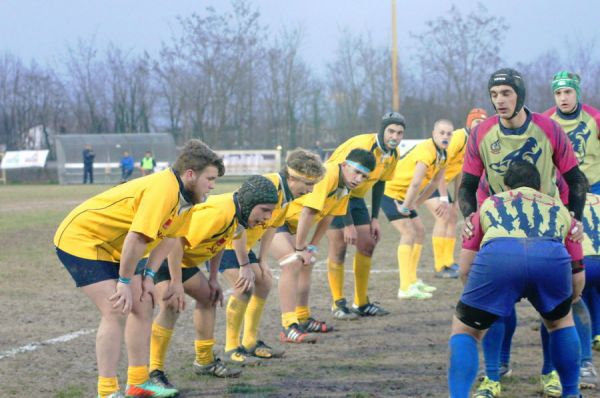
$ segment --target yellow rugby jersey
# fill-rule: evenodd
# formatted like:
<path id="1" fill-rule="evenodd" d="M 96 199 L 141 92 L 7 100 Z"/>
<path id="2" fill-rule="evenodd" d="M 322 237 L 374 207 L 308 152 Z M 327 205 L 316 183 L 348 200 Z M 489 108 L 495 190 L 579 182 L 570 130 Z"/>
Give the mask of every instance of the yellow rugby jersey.
<path id="1" fill-rule="evenodd" d="M 376 161 L 376 165 L 373 171 L 369 174 L 369 178 L 351 191 L 350 196 L 358 198 L 364 198 L 366 194 L 373 186 L 377 181 L 388 181 L 393 178 L 394 172 L 398 159 L 398 151 L 395 149 L 389 153 L 384 152 L 378 142 L 378 137 L 376 133 L 369 133 L 356 136 L 349 139 L 336 148 L 326 163 L 337 164 L 342 163 L 353 149 L 363 149 L 371 152 L 374 156 Z"/>
<path id="2" fill-rule="evenodd" d="M 445 174 L 445 181 L 450 182 L 459 174 L 462 172 L 462 167 L 463 167 L 465 151 L 469 133 L 465 127 L 454 131 L 447 150 L 447 160 Z"/>
<path id="3" fill-rule="evenodd" d="M 300 215 L 304 207 L 309 207 L 318 211 L 315 220 L 315 224 L 327 216 L 342 216 L 346 214 L 349 198 L 349 190 L 344 186 L 340 189 L 339 184 L 345 185 L 341 181 L 341 169 L 339 164 L 327 163 L 324 166 L 326 171 L 323 179 L 314 186 L 313 192 L 300 197 L 290 203 L 286 216 L 285 221 L 292 233 L 296 231 Z"/>
<path id="4" fill-rule="evenodd" d="M 567 134 L 572 144 L 580 169 L 587 176 L 590 186 L 600 181 L 600 112 L 591 106 L 581 103 L 573 114 L 564 114 L 556 107 L 554 107 L 544 113 L 558 123 Z"/>
<path id="5" fill-rule="evenodd" d="M 427 171 L 419 189 L 420 193 L 430 183 L 440 170 L 446 166 L 446 151 L 436 147 L 433 139 L 429 139 L 415 146 L 404 155 L 400 159 L 397 163 L 393 180 L 387 182 L 384 194 L 396 200 L 403 201 L 414 174 L 417 163 L 422 161 L 427 167 Z"/>
<path id="6" fill-rule="evenodd" d="M 594 194 L 588 193 L 586 199 L 582 220 L 584 231 L 583 252 L 584 256 L 600 256 L 600 196 Z"/>
<path id="7" fill-rule="evenodd" d="M 246 229 L 247 240 L 246 249 L 249 251 L 261 238 L 267 230 L 269 228 L 276 228 L 281 226 L 285 223 L 285 218 L 289 203 L 293 200 L 292 194 L 288 187 L 284 177 L 277 173 L 273 173 L 262 175 L 273 183 L 277 189 L 278 195 L 278 202 L 269 221 L 265 224 Z M 232 242 L 228 242 L 226 249 L 233 250 L 233 246 Z"/>
<path id="8" fill-rule="evenodd" d="M 119 262 L 125 237 L 129 231 L 140 233 L 153 240 L 146 249 L 146 254 L 164 237 L 175 237 L 185 235 L 185 215 L 191 206 L 183 197 L 183 187 L 178 178 L 170 168 L 169 169 L 116 186 L 85 201 L 70 212 L 57 229 L 53 241 L 56 247 L 74 256 L 92 260 Z M 181 217 L 176 217 L 179 213 Z"/>
<path id="9" fill-rule="evenodd" d="M 231 242 L 234 238 L 238 229 L 238 223 L 236 215 L 237 210 L 234 198 L 234 193 L 227 193 L 218 195 L 210 196 L 206 202 L 194 206 L 188 219 L 187 233 L 185 236 L 186 243 L 182 263 L 182 268 L 188 268 L 195 267 L 215 256 Z"/>
<path id="10" fill-rule="evenodd" d="M 497 194 L 484 201 L 479 212 L 481 227 L 484 234 L 482 244 L 491 239 L 503 237 L 522 238 L 532 238 L 539 237 L 558 238 L 563 242 L 569 231 L 572 221 L 569 212 L 560 200 L 527 187 L 523 187 Z"/>

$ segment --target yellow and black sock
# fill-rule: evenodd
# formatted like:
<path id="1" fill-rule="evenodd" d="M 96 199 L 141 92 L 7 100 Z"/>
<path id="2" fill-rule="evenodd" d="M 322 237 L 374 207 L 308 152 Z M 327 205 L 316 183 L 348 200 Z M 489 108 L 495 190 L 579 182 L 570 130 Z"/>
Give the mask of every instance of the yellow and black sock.
<path id="1" fill-rule="evenodd" d="M 455 237 L 450 238 L 446 237 L 445 240 L 446 240 L 445 251 L 445 261 L 446 265 L 451 265 L 455 263 L 454 254 L 456 239 Z"/>
<path id="2" fill-rule="evenodd" d="M 228 301 L 226 312 L 226 337 L 225 350 L 226 352 L 238 348 L 240 344 L 240 336 L 242 323 L 248 304 L 248 302 L 231 295 Z"/>
<path id="3" fill-rule="evenodd" d="M 136 385 L 140 385 L 144 383 L 149 380 L 149 373 L 147 364 L 142 366 L 129 366 L 127 372 L 127 385 L 132 386 Z"/>
<path id="4" fill-rule="evenodd" d="M 296 315 L 299 322 L 301 324 L 307 321 L 310 317 L 310 308 L 307 306 L 297 306 L 296 309 Z"/>
<path id="5" fill-rule="evenodd" d="M 354 303 L 359 307 L 368 304 L 368 298 L 367 300 L 369 279 L 372 261 L 371 257 L 364 255 L 357 251 L 354 258 L 353 266 L 355 287 L 354 294 Z"/>
<path id="6" fill-rule="evenodd" d="M 298 318 L 295 311 L 294 312 L 290 312 L 282 313 L 281 320 L 282 318 L 282 326 L 287 329 L 290 325 L 294 324 L 299 324 Z"/>
<path id="7" fill-rule="evenodd" d="M 413 244 L 412 248 L 411 257 L 411 280 L 410 285 L 414 284 L 417 280 L 417 271 L 422 251 L 422 244 Z"/>
<path id="8" fill-rule="evenodd" d="M 242 344 L 245 348 L 250 349 L 256 345 L 258 338 L 258 333 L 262 316 L 266 301 L 266 299 L 253 295 L 252 296 L 245 311 L 244 326 L 244 330 Z"/>
<path id="9" fill-rule="evenodd" d="M 445 237 L 433 236 L 432 239 L 432 243 L 434 258 L 434 267 L 436 272 L 440 272 L 447 264 L 445 262 L 446 258 L 445 253 L 446 255 L 446 246 L 447 242 Z"/>
<path id="10" fill-rule="evenodd" d="M 164 366 L 171 338 L 173 334 L 173 329 L 168 329 L 155 322 L 152 325 L 151 341 L 150 348 L 150 369 L 153 370 L 157 369 L 160 370 L 164 370 Z"/>

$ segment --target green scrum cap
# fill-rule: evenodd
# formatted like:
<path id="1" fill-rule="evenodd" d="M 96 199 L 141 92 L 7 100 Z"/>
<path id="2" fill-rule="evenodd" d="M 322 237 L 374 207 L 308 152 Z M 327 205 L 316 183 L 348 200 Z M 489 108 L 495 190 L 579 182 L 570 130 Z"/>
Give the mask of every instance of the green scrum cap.
<path id="1" fill-rule="evenodd" d="M 552 82 L 552 89 L 553 93 L 559 89 L 567 87 L 571 88 L 575 90 L 577 95 L 577 100 L 580 101 L 580 83 L 581 79 L 578 74 L 566 71 L 560 71 L 554 75 Z"/>

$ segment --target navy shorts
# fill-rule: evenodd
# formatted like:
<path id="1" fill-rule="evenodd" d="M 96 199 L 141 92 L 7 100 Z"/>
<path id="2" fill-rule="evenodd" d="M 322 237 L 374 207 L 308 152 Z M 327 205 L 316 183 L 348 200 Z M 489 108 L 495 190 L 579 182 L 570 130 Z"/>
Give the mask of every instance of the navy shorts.
<path id="1" fill-rule="evenodd" d="M 365 202 L 364 198 L 349 198 L 348 210 L 352 216 L 353 220 L 353 225 L 366 225 L 370 224 L 371 220 L 368 209 Z M 331 229 L 339 229 L 344 228 L 344 216 L 335 216 L 330 226 Z"/>
<path id="2" fill-rule="evenodd" d="M 545 314 L 550 312 L 572 295 L 571 258 L 561 241 L 547 238 L 497 238 L 489 241 L 481 248 L 474 260 L 460 301 L 469 306 L 500 316 L 507 316 L 511 313 L 515 303 L 526 297 L 540 314 Z"/>
<path id="3" fill-rule="evenodd" d="M 56 247 L 57 256 L 63 264 L 75 282 L 77 287 L 82 287 L 107 280 L 115 280 L 119 278 L 119 263 L 104 261 L 86 259 L 72 255 Z M 137 265 L 135 272 L 136 276 L 142 274 L 144 266 Z"/>
<path id="4" fill-rule="evenodd" d="M 171 280 L 170 273 L 168 267 L 168 262 L 166 259 L 161 265 L 156 273 L 154 280 L 156 285 L 161 282 Z M 189 268 L 182 268 L 182 283 L 186 281 L 200 271 L 197 267 L 193 267 Z M 143 258 L 138 265 L 142 263 L 142 270 L 145 266 L 148 258 Z"/>
<path id="5" fill-rule="evenodd" d="M 239 269 L 240 267 L 234 250 L 225 250 L 223 254 L 219 268 L 219 272 L 221 273 L 228 269 Z M 258 263 L 258 259 L 255 254 L 251 249 L 248 253 L 250 263 Z"/>
<path id="6" fill-rule="evenodd" d="M 292 235 L 296 234 L 290 230 L 290 226 L 286 223 L 285 223 L 276 229 L 276 233 L 281 233 L 283 232 L 288 233 Z"/>
<path id="7" fill-rule="evenodd" d="M 585 268 L 585 283 L 586 287 L 596 287 L 600 288 L 600 256 L 585 256 L 583 261 Z"/>
<path id="8" fill-rule="evenodd" d="M 401 214 L 398 210 L 398 206 L 402 203 L 386 195 L 383 195 L 381 203 L 381 208 L 389 221 L 394 221 L 399 219 L 416 218 L 419 214 L 414 210 L 410 210 L 410 215 L 406 216 Z"/>
<path id="9" fill-rule="evenodd" d="M 439 190 L 436 189 L 430 196 L 428 199 L 430 199 L 437 198 L 441 196 Z M 453 200 L 449 192 L 446 194 L 448 195 L 448 199 L 449 203 L 453 203 Z"/>

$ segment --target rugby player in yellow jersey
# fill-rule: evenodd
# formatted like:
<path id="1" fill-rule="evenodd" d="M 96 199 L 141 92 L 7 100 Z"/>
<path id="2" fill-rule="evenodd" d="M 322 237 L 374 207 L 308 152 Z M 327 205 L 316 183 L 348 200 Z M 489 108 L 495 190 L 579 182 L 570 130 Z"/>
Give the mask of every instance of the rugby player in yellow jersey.
<path id="1" fill-rule="evenodd" d="M 279 284 L 280 303 L 283 329 L 280 335 L 281 342 L 302 343 L 316 343 L 316 337 L 308 333 L 315 332 L 328 332 L 333 329 L 324 322 L 318 321 L 311 317 L 309 305 L 309 296 L 312 270 L 317 254 L 317 245 L 326 232 L 333 217 L 346 214 L 350 191 L 364 182 L 375 167 L 375 158 L 371 152 L 361 149 L 353 149 L 341 163 L 326 164 L 324 178 L 316 184 L 312 193 L 302 196 L 291 203 L 287 212 L 285 225 L 277 229 L 270 252 L 279 262 L 281 269 Z M 309 231 L 315 223 L 317 228 L 309 242 L 308 238 Z"/>
<path id="2" fill-rule="evenodd" d="M 256 175 L 248 178 L 236 192 L 212 196 L 204 203 L 194 206 L 191 211 L 186 235 L 178 239 L 173 249 L 169 254 L 168 261 L 162 262 L 156 276 L 157 301 L 161 309 L 153 322 L 150 355 L 150 372 L 163 384 L 172 387 L 164 371 L 165 361 L 171 337 L 180 312 L 185 309 L 185 293 L 196 301 L 193 315 L 196 335 L 194 344 L 196 356 L 193 366 L 194 372 L 200 375 L 210 375 L 218 377 L 239 377 L 240 370 L 227 367 L 213 354 L 216 305 L 223 300 L 222 290 L 217 280 L 217 273 L 224 249 L 229 242 L 244 229 L 255 227 L 268 221 L 278 202 L 277 190 L 273 183 L 263 176 Z M 208 280 L 198 267 L 209 261 L 209 275 Z M 147 264 L 153 268 L 157 265 L 150 257 Z"/>
<path id="3" fill-rule="evenodd" d="M 163 249 L 174 243 L 175 237 L 186 231 L 178 231 L 193 204 L 202 202 L 207 194 L 213 189 L 216 178 L 224 173 L 222 159 L 199 140 L 191 140 L 184 147 L 181 154 L 170 169 L 114 187 L 87 200 L 73 210 L 61 223 L 54 237 L 58 257 L 82 291 L 98 308 L 101 318 L 96 339 L 96 351 L 98 371 L 98 397 L 170 397 L 178 391 L 157 385 L 149 380 L 148 363 L 150 328 L 154 298 L 153 274 L 156 269 L 136 269 L 139 259 L 162 239 L 169 244 L 160 245 Z M 129 364 L 126 395 L 120 392 L 117 377 L 117 367 L 120 355 L 122 335 L 124 330 Z M 158 249 L 149 255 L 160 262 L 169 253 Z"/>
<path id="4" fill-rule="evenodd" d="M 228 244 L 222 258 L 219 270 L 234 290 L 228 301 L 226 313 L 226 336 L 224 361 L 239 364 L 246 364 L 255 361 L 255 357 L 267 359 L 281 357 L 285 351 L 268 345 L 257 337 L 264 306 L 272 285 L 272 274 L 266 258 L 276 229 L 284 223 L 287 210 L 291 201 L 312 191 L 316 183 L 321 180 L 325 171 L 318 155 L 307 150 L 297 149 L 288 154 L 285 165 L 280 172 L 265 175 L 277 188 L 279 200 L 271 218 L 267 223 L 250 228 L 243 232 L 241 237 Z M 258 258 L 252 249 L 260 239 L 260 249 Z M 243 337 L 240 342 L 243 321 Z"/>
<path id="5" fill-rule="evenodd" d="M 466 120 L 466 127 L 454 131 L 447 150 L 447 162 L 444 180 L 440 181 L 440 186 L 447 191 L 447 196 L 441 196 L 438 188 L 424 204 L 434 217 L 435 223 L 432 232 L 432 245 L 434 257 L 435 277 L 442 278 L 458 278 L 458 265 L 454 260 L 454 251 L 456 239 L 456 228 L 458 216 L 458 205 L 457 196 L 467 140 L 471 130 L 488 117 L 485 110 L 478 108 L 474 108 L 469 113 Z M 446 218 L 440 218 L 436 211 L 442 202 L 449 203 L 448 212 Z M 453 195 L 451 195 L 448 187 L 454 182 Z"/>
<path id="6" fill-rule="evenodd" d="M 381 237 L 381 230 L 377 219 L 386 182 L 392 179 L 398 158 L 397 148 L 403 137 L 405 126 L 405 119 L 400 113 L 392 112 L 384 115 L 381 121 L 379 132 L 359 135 L 351 138 L 339 145 L 326 163 L 341 163 L 352 149 L 359 148 L 373 153 L 377 164 L 366 181 L 351 191 L 347 214 L 335 217 L 327 233 L 329 243 L 328 262 L 328 278 L 333 301 L 332 311 L 335 319 L 347 320 L 356 319 L 360 316 L 374 316 L 387 315 L 387 311 L 369 301 L 367 294 L 372 254 Z M 357 246 L 353 263 L 354 277 L 354 300 L 351 311 L 347 306 L 347 302 L 343 291 L 344 285 L 344 261 L 348 244 Z M 372 208 L 370 217 L 364 198 L 367 192 L 372 189 Z"/>
<path id="7" fill-rule="evenodd" d="M 439 119 L 434 125 L 431 138 L 415 146 L 398 161 L 393 180 L 386 183 L 386 187 L 382 201 L 382 208 L 388 219 L 401 235 L 397 253 L 400 278 L 400 287 L 398 293 L 398 298 L 405 299 L 430 299 L 435 288 L 426 284 L 417 278 L 417 268 L 420 257 L 425 234 L 423 224 L 416 210 L 433 192 L 444 178 L 444 173 L 447 157 L 446 152 L 454 129 L 452 123 L 445 119 Z M 436 210 L 437 217 L 444 218 L 448 210 L 448 203 L 442 201 Z M 446 192 L 442 191 L 442 195 L 446 197 Z"/>

